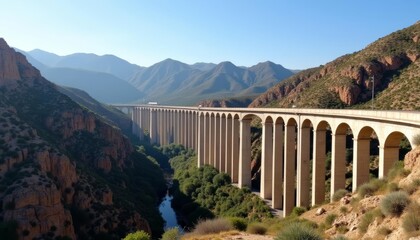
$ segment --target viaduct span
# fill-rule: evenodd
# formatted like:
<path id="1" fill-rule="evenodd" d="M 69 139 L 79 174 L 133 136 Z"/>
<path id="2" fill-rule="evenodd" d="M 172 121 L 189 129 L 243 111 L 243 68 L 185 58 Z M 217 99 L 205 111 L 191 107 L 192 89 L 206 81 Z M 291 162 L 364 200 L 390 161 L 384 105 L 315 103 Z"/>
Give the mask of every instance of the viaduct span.
<path id="1" fill-rule="evenodd" d="M 196 151 L 198 156 L 198 167 L 208 164 L 230 175 L 233 183 L 237 183 L 239 187 L 251 186 L 251 121 L 256 118 L 260 119 L 262 124 L 261 177 L 260 196 L 271 201 L 273 208 L 282 210 L 284 216 L 289 215 L 295 206 L 307 207 L 325 202 L 326 148 L 331 149 L 331 197 L 338 189 L 344 189 L 346 185 L 346 144 L 349 134 L 353 135 L 351 141 L 353 150 L 352 171 L 352 191 L 369 180 L 370 145 L 371 136 L 375 135 L 379 143 L 379 178 L 385 177 L 390 168 L 399 158 L 399 144 L 404 136 L 410 141 L 411 147 L 415 145 L 413 141 L 414 136 L 420 133 L 420 112 L 398 111 L 345 110 L 258 108 L 222 108 L 182 107 L 151 105 L 114 105 L 120 108 L 128 108 L 132 115 L 133 131 L 140 139 L 144 139 L 144 133 L 148 132 L 151 143 L 163 145 L 174 143 L 181 144 Z"/>

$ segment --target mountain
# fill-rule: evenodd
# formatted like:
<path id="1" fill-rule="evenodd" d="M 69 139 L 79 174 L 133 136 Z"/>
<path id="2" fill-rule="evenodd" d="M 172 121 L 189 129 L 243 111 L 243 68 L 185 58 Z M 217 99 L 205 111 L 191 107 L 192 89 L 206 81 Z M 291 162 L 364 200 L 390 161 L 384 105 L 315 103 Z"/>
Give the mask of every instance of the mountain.
<path id="1" fill-rule="evenodd" d="M 94 54 L 77 53 L 65 56 L 60 56 L 40 50 L 33 50 L 23 54 L 28 55 L 28 60 L 36 65 L 43 64 L 40 68 L 43 75 L 48 79 L 58 84 L 82 89 L 97 100 L 108 103 L 123 103 L 156 101 L 162 104 L 179 105 L 190 105 L 195 104 L 202 100 L 211 99 L 238 97 L 252 98 L 264 92 L 273 85 L 287 77 L 292 76 L 293 72 L 277 64 L 270 62 L 260 63 L 249 68 L 236 66 L 229 62 L 222 62 L 218 64 L 208 63 L 198 63 L 190 65 L 171 59 L 166 59 L 147 68 L 143 68 L 111 55 L 98 56 Z M 129 83 L 123 85 L 122 80 Z"/>
<path id="2" fill-rule="evenodd" d="M 130 82 L 141 91 L 146 93 L 146 99 L 152 101 L 157 101 L 163 104 L 191 105 L 205 99 L 214 99 L 230 97 L 250 97 L 262 93 L 275 84 L 285 78 L 294 74 L 280 65 L 269 62 L 258 64 L 250 68 L 244 68 L 236 66 L 230 62 L 222 62 L 214 66 L 208 64 L 188 65 L 171 59 L 167 59 L 152 66 L 137 74 Z"/>
<path id="3" fill-rule="evenodd" d="M 115 112 L 102 110 L 108 121 L 104 121 L 105 117 L 101 117 L 87 107 L 97 104 L 85 94 L 73 91 L 74 98 L 79 97 L 78 103 L 60 92 L 60 87 L 46 80 L 37 69 L 30 65 L 24 56 L 10 48 L 4 40 L 0 37 L 0 204 L 0 231 L 2 239 L 120 239 L 130 232 L 140 229 L 158 236 L 163 232 L 163 221 L 157 209 L 160 196 L 165 193 L 166 187 L 162 172 L 151 157 L 136 151 L 131 143 L 118 127 L 120 117 Z"/>
<path id="4" fill-rule="evenodd" d="M 39 69 L 44 77 L 53 82 L 59 85 L 69 87 L 82 89 L 100 102 L 109 103 L 128 103 L 138 101 L 144 98 L 144 94 L 122 79 L 116 76 L 121 71 L 129 69 L 131 65 L 124 60 L 109 56 L 98 56 L 91 54 L 75 54 L 63 57 L 40 50 L 34 50 L 27 52 L 17 50 L 26 56 L 28 61 L 34 66 Z M 119 68 L 120 65 L 129 65 L 124 67 Z M 117 64 L 112 67 L 108 67 L 114 63 Z M 82 60 L 78 64 L 76 60 Z"/>
<path id="5" fill-rule="evenodd" d="M 101 72 L 96 72 L 78 69 L 64 68 L 47 68 L 41 71 L 42 75 L 49 80 L 59 85 L 82 89 L 94 98 L 103 103 L 127 103 L 136 101 L 141 99 L 145 96 L 141 92 L 125 81 L 110 74 Z"/>
<path id="6" fill-rule="evenodd" d="M 372 91 L 374 79 L 374 109 L 420 110 L 420 22 L 407 28 L 397 31 L 370 44 L 363 50 L 340 57 L 322 66 L 302 71 L 291 77 L 279 83 L 257 98 L 248 106 L 252 107 L 286 107 L 327 108 L 342 108 L 346 107 L 361 108 L 372 108 Z"/>
<path id="7" fill-rule="evenodd" d="M 134 74 L 144 69 L 138 65 L 132 64 L 125 60 L 117 57 L 113 55 L 107 55 L 99 56 L 95 54 L 81 53 L 77 53 L 69 55 L 64 56 L 60 56 L 37 49 L 27 52 L 31 56 L 44 64 L 49 67 L 60 68 L 68 68 L 88 70 L 89 71 L 107 73 L 113 75 L 121 79 L 126 80 L 130 79 Z"/>

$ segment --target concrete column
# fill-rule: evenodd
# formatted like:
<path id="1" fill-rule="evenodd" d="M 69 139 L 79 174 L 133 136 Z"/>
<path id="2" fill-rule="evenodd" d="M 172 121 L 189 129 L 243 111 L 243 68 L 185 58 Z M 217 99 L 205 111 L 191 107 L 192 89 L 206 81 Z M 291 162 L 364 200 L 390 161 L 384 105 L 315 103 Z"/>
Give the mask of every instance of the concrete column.
<path id="1" fill-rule="evenodd" d="M 163 110 L 158 110 L 158 119 L 159 125 L 158 132 L 159 140 L 159 144 L 162 145 L 164 144 L 164 114 Z"/>
<path id="2" fill-rule="evenodd" d="M 157 114 L 156 110 L 150 109 L 150 140 L 152 144 L 156 144 L 157 142 Z"/>
<path id="3" fill-rule="evenodd" d="M 296 173 L 295 175 L 296 159 L 296 133 L 294 124 L 293 126 L 286 125 L 285 128 L 285 143 L 284 148 L 285 146 L 284 153 L 285 154 L 284 161 L 284 190 L 283 213 L 284 217 L 291 213 L 295 205 L 295 181 Z"/>
<path id="4" fill-rule="evenodd" d="M 177 143 L 178 145 L 182 144 L 181 140 L 182 136 L 181 125 L 181 112 L 179 111 L 177 111 L 176 116 L 176 127 Z"/>
<path id="5" fill-rule="evenodd" d="M 310 203 L 310 187 L 309 189 L 310 183 L 310 127 L 301 127 L 299 130 L 299 139 L 298 152 L 299 150 L 297 165 L 297 206 L 304 207 L 308 208 Z"/>
<path id="6" fill-rule="evenodd" d="M 143 113 L 141 109 L 142 108 L 138 108 L 137 110 L 138 114 L 138 118 L 139 134 L 139 140 L 142 141 L 144 140 L 144 126 Z"/>
<path id="7" fill-rule="evenodd" d="M 226 118 L 222 116 L 220 118 L 220 131 L 219 133 L 220 137 L 219 144 L 220 148 L 219 155 L 219 159 L 220 165 L 219 163 L 220 168 L 220 172 L 222 172 L 226 173 L 226 160 L 225 156 L 226 152 Z"/>
<path id="8" fill-rule="evenodd" d="M 380 146 L 379 149 L 379 178 L 383 178 L 387 176 L 389 172 L 389 170 L 394 166 L 395 162 L 399 160 L 399 147 L 394 146 L 390 147 L 386 147 Z"/>
<path id="9" fill-rule="evenodd" d="M 232 174 L 231 172 L 232 183 L 238 183 L 239 175 L 239 150 L 240 136 L 239 131 L 240 127 L 239 120 L 237 119 L 232 119 L 232 166 L 231 164 Z"/>
<path id="10" fill-rule="evenodd" d="M 226 118 L 226 127 L 225 142 L 226 146 L 225 153 L 225 167 L 226 171 L 225 172 L 230 175 L 231 179 L 232 177 L 232 118 Z"/>
<path id="11" fill-rule="evenodd" d="M 188 143 L 187 136 L 188 131 L 187 120 L 187 114 L 188 113 L 184 112 L 180 115 L 182 116 L 181 120 L 182 122 L 181 126 L 182 136 L 182 145 L 186 147 L 187 148 L 188 148 L 187 143 Z"/>
<path id="12" fill-rule="evenodd" d="M 215 159 L 214 165 L 215 163 L 214 167 L 220 171 L 221 171 L 220 166 L 220 127 L 220 116 L 218 115 L 216 115 L 214 121 L 215 119 L 215 123 L 214 136 L 215 136 L 214 141 L 214 161 Z"/>
<path id="13" fill-rule="evenodd" d="M 192 127 L 191 120 L 191 116 L 190 112 L 187 112 L 186 115 L 185 127 L 186 139 L 186 144 L 185 144 L 188 149 L 191 149 L 191 131 Z"/>
<path id="14" fill-rule="evenodd" d="M 261 154 L 262 152 L 261 161 L 261 189 L 260 196 L 264 199 L 272 199 L 272 186 L 273 176 L 272 178 L 273 171 L 272 166 L 273 168 L 273 125 L 271 122 L 262 123 L 262 145 Z"/>
<path id="15" fill-rule="evenodd" d="M 283 164 L 283 155 L 284 157 L 283 150 L 284 141 L 283 130 L 283 124 L 277 124 L 274 124 L 273 131 L 273 169 L 272 173 L 273 177 L 272 190 L 272 208 L 278 209 L 282 207 L 283 203 Z"/>
<path id="16" fill-rule="evenodd" d="M 133 108 L 131 116 L 132 128 L 132 134 L 137 136 L 137 121 L 136 119 L 137 115 L 135 114 L 136 110 L 136 108 Z"/>
<path id="17" fill-rule="evenodd" d="M 332 197 L 337 190 L 345 188 L 345 176 L 346 168 L 345 164 L 346 148 L 346 134 L 332 134 L 332 148 L 331 171 L 331 193 L 330 198 L 332 202 Z"/>
<path id="18" fill-rule="evenodd" d="M 317 130 L 314 132 L 313 147 L 313 157 L 312 190 L 312 205 L 322 204 L 325 200 L 325 183 L 326 167 L 325 163 L 326 159 L 326 130 Z"/>
<path id="19" fill-rule="evenodd" d="M 204 116 L 202 115 L 199 116 L 198 129 L 199 129 L 198 136 L 198 143 L 199 141 L 198 148 L 198 167 L 202 167 L 205 163 L 204 152 L 204 141 L 205 137 L 204 126 Z"/>
<path id="20" fill-rule="evenodd" d="M 215 121 L 213 116 L 211 115 L 210 114 L 209 121 L 209 157 L 209 165 L 214 166 L 214 161 L 215 163 L 214 156 L 214 143 L 215 135 L 214 136 L 215 129 L 214 131 L 215 125 Z"/>
<path id="21" fill-rule="evenodd" d="M 239 149 L 240 147 L 239 156 L 239 174 L 238 185 L 240 188 L 245 187 L 250 187 L 251 189 L 251 145 L 250 130 L 250 126 L 251 120 L 247 119 L 243 119 L 241 120 L 240 121 L 240 140 Z"/>
<path id="22" fill-rule="evenodd" d="M 162 142 L 161 144 L 163 145 L 167 145 L 167 111 L 165 110 L 163 110 L 161 116 L 162 114 Z"/>
<path id="23" fill-rule="evenodd" d="M 203 153 L 204 151 L 205 164 L 209 164 L 210 160 L 209 159 L 209 147 L 210 143 L 209 138 L 209 117 L 208 115 L 204 115 L 204 146 Z"/>
<path id="24" fill-rule="evenodd" d="M 353 170 L 352 185 L 352 191 L 355 192 L 358 187 L 364 183 L 369 182 L 370 148 L 370 138 L 368 139 L 354 139 L 353 150 L 353 167 L 352 172 Z"/>

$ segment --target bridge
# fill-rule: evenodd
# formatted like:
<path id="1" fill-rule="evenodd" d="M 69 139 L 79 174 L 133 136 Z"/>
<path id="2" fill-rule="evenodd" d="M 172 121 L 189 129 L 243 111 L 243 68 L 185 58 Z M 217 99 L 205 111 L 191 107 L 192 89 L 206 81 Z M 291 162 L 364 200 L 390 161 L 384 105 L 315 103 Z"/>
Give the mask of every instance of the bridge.
<path id="1" fill-rule="evenodd" d="M 369 181 L 370 143 L 373 135 L 379 141 L 379 178 L 383 178 L 399 158 L 400 142 L 405 136 L 412 146 L 415 147 L 414 137 L 420 133 L 420 112 L 400 111 L 302 109 L 262 108 L 227 108 L 183 107 L 152 105 L 114 105 L 120 108 L 127 108 L 132 113 L 133 131 L 140 139 L 144 139 L 144 133 L 148 131 L 151 143 L 163 145 L 172 143 L 181 144 L 196 151 L 198 156 L 198 167 L 208 164 L 230 175 L 232 181 L 240 187 L 251 186 L 251 121 L 256 118 L 260 119 L 262 124 L 261 173 L 260 195 L 262 199 L 271 200 L 272 208 L 281 209 L 284 216 L 289 215 L 295 206 L 307 207 L 323 203 L 325 199 L 326 153 L 327 147 L 331 149 L 331 182 L 330 191 L 331 197 L 338 189 L 344 189 L 346 185 L 346 139 L 349 134 L 353 134 L 352 187 L 353 191 L 362 184 Z M 329 141 L 332 146 L 327 146 Z"/>

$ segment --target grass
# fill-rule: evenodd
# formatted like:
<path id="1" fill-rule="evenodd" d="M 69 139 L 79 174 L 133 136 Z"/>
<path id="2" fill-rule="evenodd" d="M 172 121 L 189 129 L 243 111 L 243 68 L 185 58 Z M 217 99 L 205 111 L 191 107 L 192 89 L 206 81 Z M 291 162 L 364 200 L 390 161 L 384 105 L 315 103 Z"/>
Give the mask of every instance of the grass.
<path id="1" fill-rule="evenodd" d="M 267 227 L 262 223 L 255 222 L 250 224 L 249 224 L 247 228 L 247 232 L 252 234 L 265 235 L 267 231 Z"/>
<path id="2" fill-rule="evenodd" d="M 171 228 L 167 230 L 166 230 L 162 236 L 161 240 L 179 240 L 181 237 L 181 233 L 180 233 L 178 228 L 174 227 L 175 228 Z"/>
<path id="3" fill-rule="evenodd" d="M 326 217 L 325 222 L 327 226 L 331 226 L 334 221 L 337 217 L 337 215 L 335 214 L 328 214 Z"/>
<path id="4" fill-rule="evenodd" d="M 199 222 L 195 227 L 192 233 L 195 235 L 202 235 L 218 233 L 226 231 L 234 230 L 229 220 L 221 218 L 216 218 L 218 219 L 212 219 Z"/>
<path id="5" fill-rule="evenodd" d="M 409 233 L 413 232 L 420 231 L 420 215 L 418 214 L 420 211 L 420 206 L 416 203 L 412 203 L 408 208 L 407 214 L 403 217 L 402 222 L 402 226 L 405 231 L 405 232 Z"/>
<path id="6" fill-rule="evenodd" d="M 303 223 L 295 222 L 296 223 L 292 223 L 276 236 L 275 240 L 303 240 L 301 239 L 310 240 L 322 240 L 322 238 L 320 234 L 313 228 L 309 227 L 308 225 Z"/>
<path id="7" fill-rule="evenodd" d="M 344 189 L 340 189 L 338 190 L 333 194 L 332 199 L 334 202 L 338 201 L 345 196 L 348 192 L 348 191 Z"/>
<path id="8" fill-rule="evenodd" d="M 234 217 L 230 217 L 228 218 L 227 218 L 234 229 L 241 231 L 245 231 L 247 228 L 248 223 L 244 218 Z"/>
<path id="9" fill-rule="evenodd" d="M 363 198 L 367 196 L 372 196 L 376 192 L 385 186 L 387 182 L 385 180 L 381 179 L 372 179 L 370 182 L 362 184 L 362 185 L 357 188 L 357 192 L 359 196 L 359 197 Z"/>
<path id="10" fill-rule="evenodd" d="M 397 178 L 397 177 L 401 177 L 400 178 L 408 176 L 408 174 L 411 172 L 408 170 L 404 169 L 404 162 L 402 161 L 399 161 L 395 162 L 393 167 L 390 170 L 387 176 L 389 181 L 391 181 Z"/>
<path id="11" fill-rule="evenodd" d="M 382 200 L 380 204 L 380 207 L 383 214 L 387 216 L 400 216 L 406 207 L 409 205 L 410 201 L 409 197 L 407 193 L 402 191 L 397 191 L 399 192 L 393 192 L 385 196 Z"/>

